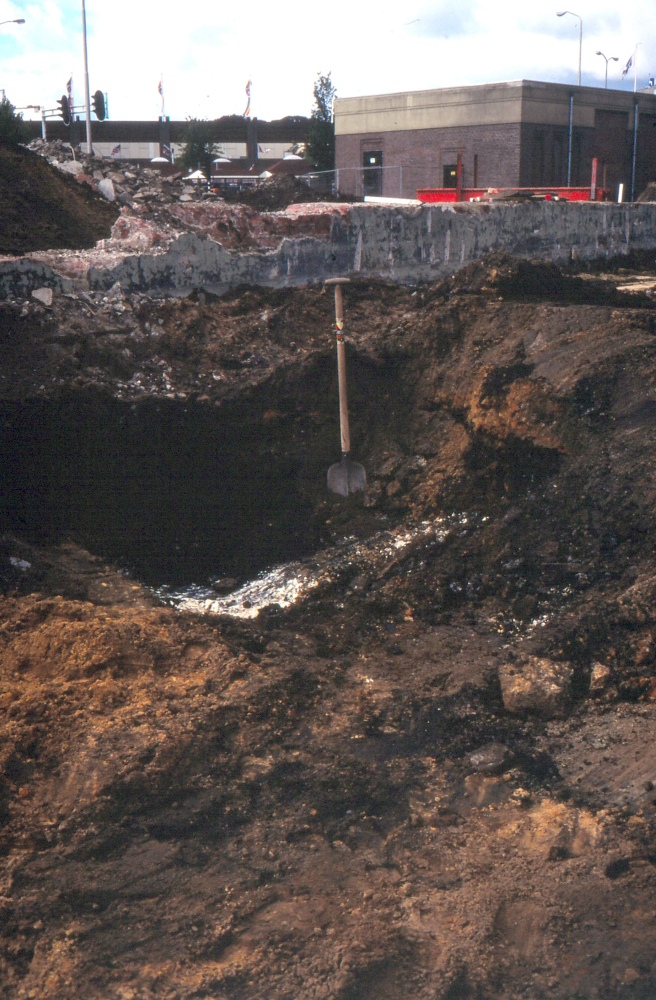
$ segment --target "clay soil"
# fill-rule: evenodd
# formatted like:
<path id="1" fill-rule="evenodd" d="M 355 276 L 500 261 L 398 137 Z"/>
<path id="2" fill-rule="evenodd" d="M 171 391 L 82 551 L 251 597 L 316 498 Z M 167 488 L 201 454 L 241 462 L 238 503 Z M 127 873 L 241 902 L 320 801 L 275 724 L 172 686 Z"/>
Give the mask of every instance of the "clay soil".
<path id="1" fill-rule="evenodd" d="M 62 248 L 81 249 L 93 247 L 97 241 L 110 236 L 112 226 L 118 215 L 118 210 L 100 195 L 49 165 L 44 158 L 24 148 L 0 144 L 0 254 L 21 254 L 33 251 Z"/>
<path id="2" fill-rule="evenodd" d="M 477 264 L 438 284 L 404 289 L 381 282 L 353 281 L 346 294 L 353 453 L 367 467 L 368 491 L 343 500 L 325 491 L 325 469 L 339 457 L 331 294 L 317 286 L 292 290 L 238 289 L 218 300 L 155 301 L 118 295 L 58 298 L 50 311 L 35 302 L 0 303 L 3 496 L 0 619 L 0 997 L 46 1000 L 315 1000 L 546 1000 L 652 998 L 656 995 L 656 564 L 655 555 L 656 311 L 653 306 L 654 262 L 642 259 L 640 271 L 569 275 L 554 267 L 500 258 Z M 190 614 L 167 604 L 152 588 L 212 581 L 217 592 L 230 591 L 268 566 L 379 533 L 416 529 L 428 520 L 440 528 L 370 572 L 348 571 L 289 611 L 270 606 L 252 620 Z M 512 714 L 504 703 L 498 674 L 533 656 L 569 666 L 573 683 L 559 711 Z"/>

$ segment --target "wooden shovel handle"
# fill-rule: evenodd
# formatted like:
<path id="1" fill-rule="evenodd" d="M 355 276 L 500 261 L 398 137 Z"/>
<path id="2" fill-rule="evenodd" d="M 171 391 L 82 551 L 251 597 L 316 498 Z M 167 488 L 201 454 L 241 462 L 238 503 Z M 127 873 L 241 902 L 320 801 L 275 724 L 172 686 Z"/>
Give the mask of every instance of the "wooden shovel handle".
<path id="1" fill-rule="evenodd" d="M 335 284 L 335 304 L 338 374 L 339 402 L 341 445 L 343 455 L 348 455 L 350 451 L 350 436 L 348 410 L 344 336 L 343 331 L 344 323 L 343 300 L 341 284 Z"/>

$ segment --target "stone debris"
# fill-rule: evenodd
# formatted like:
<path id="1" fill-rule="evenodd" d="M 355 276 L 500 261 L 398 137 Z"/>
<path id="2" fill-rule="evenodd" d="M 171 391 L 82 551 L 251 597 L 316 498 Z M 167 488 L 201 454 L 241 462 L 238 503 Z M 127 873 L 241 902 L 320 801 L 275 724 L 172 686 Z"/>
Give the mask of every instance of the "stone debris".
<path id="1" fill-rule="evenodd" d="M 534 713 L 546 718 L 550 718 L 561 714 L 569 701 L 571 692 L 570 688 L 573 671 L 570 663 L 559 663 L 543 657 L 528 656 L 525 661 L 504 663 L 499 668 L 499 677 L 501 685 L 503 703 L 506 710 L 515 714 Z"/>
<path id="2" fill-rule="evenodd" d="M 32 293 L 32 297 L 45 305 L 45 306 L 50 307 L 53 301 L 53 292 L 52 288 L 46 287 L 42 287 L 34 290 Z"/>
<path id="3" fill-rule="evenodd" d="M 98 189 L 102 195 L 112 202 L 116 199 L 116 195 L 113 180 L 108 177 L 107 178 L 103 178 L 98 181 Z"/>
<path id="4" fill-rule="evenodd" d="M 592 665 L 590 683 L 590 692 L 594 694 L 598 693 L 604 690 L 610 682 L 612 677 L 612 670 L 608 665 L 595 661 Z"/>

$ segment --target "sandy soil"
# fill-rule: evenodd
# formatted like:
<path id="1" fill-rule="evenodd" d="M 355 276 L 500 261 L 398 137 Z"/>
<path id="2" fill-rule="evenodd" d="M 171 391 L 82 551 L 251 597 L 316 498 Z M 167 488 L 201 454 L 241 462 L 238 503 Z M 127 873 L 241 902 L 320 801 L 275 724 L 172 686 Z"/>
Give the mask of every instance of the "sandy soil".
<path id="1" fill-rule="evenodd" d="M 0 406 L 4 427 L 0 626 L 0 802 L 0 996 L 63 1000 L 212 997 L 216 1000 L 490 1000 L 654 997 L 653 939 L 656 922 L 656 676 L 654 531 L 656 371 L 653 271 L 577 275 L 500 256 L 434 286 L 408 290 L 377 282 L 353 283 L 346 296 L 353 453 L 367 467 L 368 491 L 344 501 L 325 492 L 325 469 L 339 457 L 330 294 L 317 287 L 284 291 L 239 289 L 220 300 L 161 302 L 98 296 L 59 298 L 49 311 L 37 303 L 2 303 Z M 270 606 L 250 621 L 181 612 L 156 596 L 153 587 L 203 583 L 228 592 L 268 566 L 375 535 L 402 530 L 422 538 L 363 569 L 343 569 L 288 612 Z"/>

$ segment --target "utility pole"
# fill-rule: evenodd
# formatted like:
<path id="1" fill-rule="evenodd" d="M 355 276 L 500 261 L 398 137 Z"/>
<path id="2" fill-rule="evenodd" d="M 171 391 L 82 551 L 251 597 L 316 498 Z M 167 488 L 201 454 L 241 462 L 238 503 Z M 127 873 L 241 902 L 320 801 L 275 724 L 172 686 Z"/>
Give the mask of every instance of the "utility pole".
<path id="1" fill-rule="evenodd" d="M 88 155 L 92 155 L 91 117 L 88 66 L 87 41 L 86 20 L 85 0 L 82 0 L 82 18 L 83 40 L 84 66 L 85 109 L 86 127 L 86 151 Z"/>

